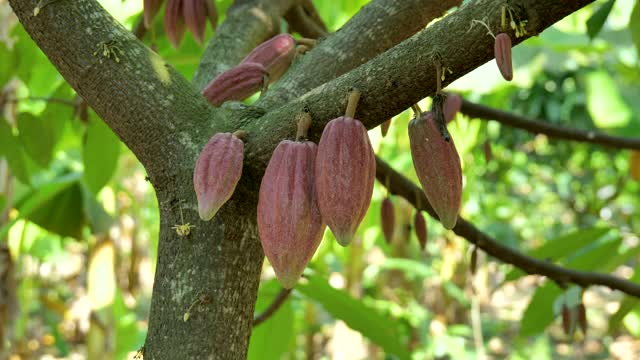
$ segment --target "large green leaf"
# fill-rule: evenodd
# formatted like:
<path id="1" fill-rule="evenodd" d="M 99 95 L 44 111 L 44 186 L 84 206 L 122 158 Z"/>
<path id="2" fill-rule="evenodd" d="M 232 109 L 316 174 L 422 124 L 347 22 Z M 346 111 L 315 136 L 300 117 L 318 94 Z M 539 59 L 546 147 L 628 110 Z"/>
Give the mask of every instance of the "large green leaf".
<path id="1" fill-rule="evenodd" d="M 623 320 L 633 309 L 637 308 L 640 304 L 640 299 L 632 296 L 626 295 L 623 299 L 617 311 L 610 317 L 609 322 L 608 333 L 612 334 L 613 333 L 618 330 Z M 629 280 L 639 284 L 640 280 L 640 268 L 636 268 L 636 269 L 633 275 Z"/>
<path id="2" fill-rule="evenodd" d="M 80 240 L 82 236 L 82 229 L 86 222 L 83 204 L 82 188 L 80 182 L 75 182 L 65 189 L 61 191 L 30 214 L 26 216 L 26 219 L 53 233 L 63 236 L 73 237 Z"/>
<path id="3" fill-rule="evenodd" d="M 590 38 L 592 39 L 596 37 L 602 28 L 605 22 L 608 17 L 615 2 L 615 0 L 609 0 L 601 6 L 598 9 L 587 21 L 587 32 Z"/>
<path id="4" fill-rule="evenodd" d="M 609 232 L 612 229 L 604 227 L 591 227 L 593 228 L 581 229 L 545 242 L 542 246 L 527 252 L 527 255 L 539 259 L 546 259 L 556 261 L 564 258 L 576 252 L 582 248 L 590 245 Z M 527 274 L 519 268 L 516 268 L 507 273 L 504 282 L 516 280 Z"/>
<path id="5" fill-rule="evenodd" d="M 608 128 L 627 126 L 632 116 L 631 110 L 622 97 L 614 80 L 606 70 L 597 70 L 586 75 L 587 108 L 596 126 L 600 128 Z"/>
<path id="6" fill-rule="evenodd" d="M 629 21 L 628 27 L 631 33 L 631 36 L 636 47 L 637 53 L 640 53 L 640 2 L 637 1 L 631 13 Z"/>
<path id="7" fill-rule="evenodd" d="M 52 159 L 56 138 L 62 131 L 55 130 L 51 123 L 40 117 L 37 117 L 29 113 L 20 113 L 17 118 L 17 124 L 20 140 L 30 158 L 34 160 L 36 164 L 44 168 L 47 168 Z"/>
<path id="8" fill-rule="evenodd" d="M 0 117 L 0 157 L 5 158 L 13 175 L 21 182 L 25 184 L 30 184 L 30 176 L 25 161 L 24 151 L 22 145 L 13 134 L 10 126 L 4 118 Z"/>
<path id="9" fill-rule="evenodd" d="M 293 310 L 290 298 L 284 302 L 272 316 L 265 321 L 254 328 L 252 332 L 248 352 L 248 359 L 252 360 L 267 359 L 280 359 L 285 352 L 289 349 L 294 338 L 293 319 Z M 266 309 L 273 301 L 281 289 L 281 286 L 275 281 L 269 281 L 261 285 L 256 304 L 256 312 L 260 313 Z"/>
<path id="10" fill-rule="evenodd" d="M 326 311 L 336 318 L 343 320 L 347 325 L 383 348 L 388 354 L 392 354 L 401 359 L 410 359 L 407 343 L 402 339 L 400 323 L 391 318 L 383 316 L 373 308 L 352 297 L 346 292 L 333 288 L 323 278 L 310 273 L 306 282 L 301 282 L 295 287 L 299 292 L 321 304 Z"/>
<path id="11" fill-rule="evenodd" d="M 106 185 L 113 175 L 116 169 L 120 150 L 120 141 L 108 126 L 100 119 L 95 116 L 91 116 L 87 129 L 86 136 L 83 148 L 84 180 L 88 187 L 92 192 L 97 193 Z"/>

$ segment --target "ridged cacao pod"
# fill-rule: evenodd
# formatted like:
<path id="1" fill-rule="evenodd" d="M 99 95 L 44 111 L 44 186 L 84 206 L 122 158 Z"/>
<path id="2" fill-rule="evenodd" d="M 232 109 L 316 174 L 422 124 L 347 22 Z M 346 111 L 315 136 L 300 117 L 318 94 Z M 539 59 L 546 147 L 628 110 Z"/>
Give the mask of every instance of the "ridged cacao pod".
<path id="1" fill-rule="evenodd" d="M 289 34 L 279 34 L 264 42 L 255 48 L 243 59 L 241 63 L 252 62 L 262 64 L 265 68 L 269 75 L 269 82 L 272 83 L 279 79 L 289 67 L 296 53 L 296 43 L 293 37 Z"/>
<path id="2" fill-rule="evenodd" d="M 416 209 L 416 212 L 414 216 L 414 229 L 421 248 L 424 252 L 427 242 L 427 237 L 428 235 L 426 222 L 424 217 L 421 211 Z"/>
<path id="3" fill-rule="evenodd" d="M 264 252 L 274 269 L 276 276 L 283 287 L 290 288 L 294 286 L 319 245 L 326 225 L 323 221 L 317 204 L 314 177 L 315 161 L 317 150 L 316 144 L 308 141 L 298 142 L 283 140 L 277 147 L 271 157 L 260 186 L 257 214 L 259 235 Z"/>
<path id="4" fill-rule="evenodd" d="M 207 11 L 207 16 L 214 31 L 217 27 L 218 19 L 218 14 L 217 9 L 215 4 L 215 0 L 206 0 L 206 3 L 205 3 Z"/>
<path id="5" fill-rule="evenodd" d="M 578 313 L 578 323 L 582 332 L 582 334 L 586 336 L 588 327 L 588 324 L 586 312 L 586 308 L 582 302 L 578 305 L 577 311 Z"/>
<path id="6" fill-rule="evenodd" d="M 208 84 L 204 89 L 202 93 L 213 106 L 221 106 L 224 102 L 233 100 L 238 101 L 244 100 L 261 89 L 264 83 L 264 77 L 267 73 L 264 67 L 260 64 L 247 62 L 241 64 L 222 73 Z"/>
<path id="7" fill-rule="evenodd" d="M 166 33 L 173 47 L 177 48 L 182 40 L 184 34 L 185 28 L 183 13 L 183 0 L 168 0 L 166 5 L 164 23 Z"/>
<path id="8" fill-rule="evenodd" d="M 198 209 L 201 219 L 207 221 L 213 218 L 222 205 L 231 197 L 241 176 L 244 156 L 244 142 L 232 133 L 218 133 L 213 136 L 204 147 L 197 160 L 194 171 L 193 181 L 198 203 Z"/>
<path id="9" fill-rule="evenodd" d="M 501 33 L 496 36 L 494 46 L 494 53 L 496 62 L 501 74 L 505 80 L 510 81 L 513 79 L 512 52 L 512 45 L 511 40 L 508 34 L 504 33 Z"/>
<path id="10" fill-rule="evenodd" d="M 381 219 L 382 229 L 385 240 L 388 244 L 392 243 L 395 225 L 395 214 L 392 201 L 388 196 L 382 201 L 381 208 Z"/>
<path id="11" fill-rule="evenodd" d="M 359 120 L 343 116 L 330 121 L 325 127 L 318 146 L 318 154 L 315 166 L 315 182 L 317 200 L 322 216 L 340 244 L 345 247 L 350 243 L 359 225 L 367 212 L 371 199 L 375 177 L 375 155 L 369 140 L 366 128 Z"/>
<path id="12" fill-rule="evenodd" d="M 443 110 L 446 123 L 448 123 L 452 121 L 460 110 L 462 105 L 462 98 L 459 94 L 452 93 L 448 94 L 444 103 Z"/>
<path id="13" fill-rule="evenodd" d="M 414 168 L 427 198 L 437 214 L 443 226 L 448 229 L 452 229 L 456 223 L 461 203 L 462 189 L 462 176 L 460 159 L 452 139 L 445 142 L 430 112 L 425 112 L 420 116 L 410 121 L 408 131 Z"/>
<path id="14" fill-rule="evenodd" d="M 566 335 L 571 335 L 573 332 L 573 324 L 572 316 L 571 312 L 569 308 L 566 304 L 563 304 L 562 309 L 562 323 L 563 331 L 564 331 Z"/>
<path id="15" fill-rule="evenodd" d="M 207 11 L 207 5 L 204 0 L 183 0 L 183 10 L 184 20 L 188 28 L 193 34 L 198 43 L 202 44 L 206 27 Z"/>
<path id="16" fill-rule="evenodd" d="M 391 118 L 380 125 L 381 133 L 382 137 L 385 137 L 387 134 L 391 124 Z"/>

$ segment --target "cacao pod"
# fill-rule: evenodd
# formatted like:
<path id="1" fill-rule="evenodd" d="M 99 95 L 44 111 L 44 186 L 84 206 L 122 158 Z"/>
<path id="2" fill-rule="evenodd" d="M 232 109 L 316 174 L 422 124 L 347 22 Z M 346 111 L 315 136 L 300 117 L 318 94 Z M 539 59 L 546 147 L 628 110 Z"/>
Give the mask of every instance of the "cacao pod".
<path id="1" fill-rule="evenodd" d="M 308 141 L 297 142 L 286 140 L 279 143 L 271 157 L 260 186 L 257 216 L 259 234 L 264 253 L 271 264 L 280 283 L 286 288 L 293 288 L 307 264 L 311 259 L 321 240 L 326 226 L 323 221 L 317 204 L 314 177 L 314 166 L 317 150 L 316 144 Z"/>
<path id="2" fill-rule="evenodd" d="M 370 204 L 375 177 L 375 155 L 369 140 L 366 128 L 359 120 L 344 116 L 330 121 L 325 127 L 318 146 L 318 154 L 315 165 L 315 184 L 317 200 L 322 216 L 340 244 L 345 247 L 350 243 Z"/>
<path id="3" fill-rule="evenodd" d="M 183 37 L 185 28 L 183 13 L 183 0 L 168 0 L 166 5 L 164 23 L 166 34 L 174 48 L 178 47 Z"/>
<path id="4" fill-rule="evenodd" d="M 581 329 L 583 335 L 586 336 L 588 327 L 588 324 L 585 305 L 581 302 L 578 306 L 578 323 Z"/>
<path id="5" fill-rule="evenodd" d="M 218 17 L 217 9 L 215 4 L 215 0 L 206 0 L 206 3 L 205 3 L 207 11 L 207 16 L 209 20 L 213 30 L 217 29 Z"/>
<path id="6" fill-rule="evenodd" d="M 395 226 L 395 214 L 392 201 L 388 196 L 383 201 L 381 205 L 381 221 L 383 233 L 385 239 L 388 244 L 392 243 Z"/>
<path id="7" fill-rule="evenodd" d="M 242 63 L 224 72 L 211 81 L 204 89 L 202 93 L 213 106 L 219 106 L 225 102 L 231 100 L 240 101 L 245 99 L 252 95 L 261 89 L 264 83 L 264 78 L 267 73 L 264 67 L 260 64 L 247 62 L 248 63 Z"/>
<path id="8" fill-rule="evenodd" d="M 477 268 L 477 264 L 478 250 L 477 246 L 474 246 L 471 253 L 470 264 L 470 271 L 472 275 L 475 275 Z"/>
<path id="9" fill-rule="evenodd" d="M 382 137 L 385 137 L 388 132 L 389 128 L 390 128 L 391 122 L 392 119 L 389 119 L 380 125 L 381 133 Z"/>
<path id="10" fill-rule="evenodd" d="M 193 34 L 198 43 L 202 45 L 206 24 L 207 14 L 207 5 L 204 0 L 183 0 L 183 14 L 186 25 Z"/>
<path id="11" fill-rule="evenodd" d="M 163 0 L 144 0 L 143 6 L 144 24 L 147 29 L 150 29 L 152 22 L 153 18 L 158 12 L 162 4 Z"/>
<path id="12" fill-rule="evenodd" d="M 462 105 L 462 97 L 458 94 L 452 93 L 448 94 L 444 103 L 443 110 L 446 123 L 448 123 L 452 121 L 460 110 Z"/>
<path id="13" fill-rule="evenodd" d="M 431 112 L 425 112 L 410 121 L 408 131 L 414 168 L 427 198 L 437 214 L 443 226 L 448 229 L 452 229 L 456 223 L 461 203 L 462 189 L 462 176 L 460 160 L 452 138 L 446 142 L 436 125 Z"/>
<path id="14" fill-rule="evenodd" d="M 213 136 L 203 148 L 196 162 L 193 178 L 194 186 L 198 202 L 198 210 L 201 219 L 207 221 L 213 218 L 222 205 L 231 197 L 241 176 L 243 163 L 244 142 L 234 134 L 228 133 L 218 133 Z"/>
<path id="15" fill-rule="evenodd" d="M 269 82 L 273 83 L 281 77 L 290 65 L 296 53 L 296 43 L 293 37 L 289 34 L 279 34 L 264 42 L 252 50 L 240 63 L 250 62 L 262 64 L 269 75 Z"/>
<path id="16" fill-rule="evenodd" d="M 494 49 L 494 53 L 496 62 L 501 74 L 505 80 L 510 81 L 513 79 L 512 52 L 512 45 L 511 40 L 508 34 L 504 33 L 500 33 L 495 37 Z"/>
<path id="17" fill-rule="evenodd" d="M 427 231 L 427 227 L 425 219 L 421 211 L 416 209 L 416 212 L 414 216 L 414 227 L 416 235 L 420 245 L 420 248 L 424 251 L 426 248 L 428 232 Z"/>

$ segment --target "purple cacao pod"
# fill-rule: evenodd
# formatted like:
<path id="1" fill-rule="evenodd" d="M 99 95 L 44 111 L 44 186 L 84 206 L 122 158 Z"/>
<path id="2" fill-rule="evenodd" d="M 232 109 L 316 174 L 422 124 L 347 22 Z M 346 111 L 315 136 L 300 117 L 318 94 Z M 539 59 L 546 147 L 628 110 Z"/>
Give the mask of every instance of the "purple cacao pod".
<path id="1" fill-rule="evenodd" d="M 201 219 L 207 221 L 213 218 L 222 205 L 231 197 L 240 178 L 242 173 L 244 145 L 243 141 L 231 133 L 217 133 L 210 139 L 201 152 L 196 162 L 193 179 L 194 186 L 198 202 L 198 209 Z"/>
<path id="2" fill-rule="evenodd" d="M 206 26 L 207 14 L 207 5 L 204 0 L 183 0 L 183 8 L 184 20 L 188 28 L 193 34 L 198 43 L 202 45 Z"/>
<path id="3" fill-rule="evenodd" d="M 265 68 L 269 75 L 269 82 L 272 83 L 278 80 L 288 68 L 295 57 L 296 49 L 296 43 L 293 37 L 289 34 L 279 34 L 262 43 L 255 48 L 243 59 L 241 63 L 252 62 L 262 64 Z"/>
<path id="4" fill-rule="evenodd" d="M 500 33 L 495 37 L 494 49 L 494 53 L 496 62 L 501 74 L 505 80 L 510 81 L 513 79 L 512 52 L 512 45 L 511 40 L 508 34 L 504 33 Z"/>
<path id="5" fill-rule="evenodd" d="M 456 223 L 460 207 L 462 194 L 462 176 L 460 160 L 452 138 L 447 142 L 441 134 L 431 112 L 425 112 L 420 116 L 411 120 L 409 124 L 409 135 L 412 157 L 415 170 L 427 198 L 437 214 L 443 226 L 448 229 L 452 229 Z"/>
<path id="6" fill-rule="evenodd" d="M 381 219 L 382 229 L 385 240 L 388 244 L 391 244 L 395 228 L 395 214 L 393 204 L 390 198 L 386 197 L 382 202 L 381 207 Z"/>
<path id="7" fill-rule="evenodd" d="M 349 117 L 339 117 L 329 122 L 325 127 L 318 146 L 318 154 L 315 165 L 315 182 L 317 200 L 322 216 L 340 244 L 345 247 L 350 243 L 370 204 L 375 176 L 375 155 L 369 140 L 366 128 L 360 121 Z"/>
<path id="8" fill-rule="evenodd" d="M 259 234 L 264 253 L 271 264 L 280 283 L 286 288 L 291 288 L 295 285 L 320 243 L 326 226 L 322 219 L 316 200 L 314 173 L 317 145 L 308 141 L 297 142 L 285 140 L 279 143 L 271 157 L 260 186 L 257 216 Z"/>
<path id="9" fill-rule="evenodd" d="M 184 35 L 185 27 L 183 12 L 183 0 L 168 0 L 166 5 L 164 23 L 166 34 L 174 48 L 178 47 Z"/>
<path id="10" fill-rule="evenodd" d="M 452 121 L 460 110 L 462 105 L 462 98 L 459 94 L 451 93 L 446 95 L 447 96 L 443 106 L 443 110 L 446 123 L 448 123 Z"/>
<path id="11" fill-rule="evenodd" d="M 414 216 L 414 229 L 421 248 L 424 252 L 427 242 L 427 237 L 428 235 L 426 222 L 424 217 L 421 211 L 416 209 L 416 212 Z"/>
<path id="12" fill-rule="evenodd" d="M 224 102 L 233 100 L 238 101 L 244 100 L 261 89 L 264 83 L 264 77 L 267 73 L 264 67 L 260 64 L 247 62 L 248 63 L 242 63 L 224 72 L 211 81 L 204 89 L 202 93 L 213 106 L 221 106 Z"/>

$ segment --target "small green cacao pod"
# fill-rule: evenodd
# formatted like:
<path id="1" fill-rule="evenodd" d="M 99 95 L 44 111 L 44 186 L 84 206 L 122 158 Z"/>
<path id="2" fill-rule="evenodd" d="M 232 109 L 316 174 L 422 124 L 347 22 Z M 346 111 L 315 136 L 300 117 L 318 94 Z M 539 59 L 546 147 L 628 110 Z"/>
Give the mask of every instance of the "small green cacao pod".
<path id="1" fill-rule="evenodd" d="M 318 203 L 322 216 L 340 244 L 345 247 L 350 243 L 370 204 L 375 177 L 375 155 L 365 127 L 359 120 L 344 116 L 330 121 L 325 127 L 318 146 L 318 154 L 315 165 L 315 178 Z"/>
<path id="2" fill-rule="evenodd" d="M 245 99 L 257 92 L 261 89 L 264 83 L 265 76 L 267 73 L 264 67 L 260 64 L 256 63 L 246 62 L 239 65 L 224 72 L 211 81 L 204 89 L 202 93 L 205 98 L 214 106 L 218 107 L 227 101 L 240 101 Z"/>
<path id="3" fill-rule="evenodd" d="M 243 59 L 241 63 L 250 62 L 258 63 L 263 65 L 269 75 L 269 82 L 272 83 L 278 80 L 286 71 L 295 57 L 296 51 L 296 43 L 293 37 L 289 34 L 279 34 L 264 42 L 255 48 Z"/>
<path id="4" fill-rule="evenodd" d="M 512 43 L 510 38 L 508 34 L 504 33 L 500 33 L 495 37 L 494 49 L 494 53 L 496 62 L 500 72 L 505 80 L 510 81 L 513 79 L 512 52 Z"/>
<path id="5" fill-rule="evenodd" d="M 395 228 L 395 213 L 392 201 L 388 196 L 382 201 L 381 208 L 381 221 L 382 229 L 385 240 L 388 244 L 391 244 Z"/>
<path id="6" fill-rule="evenodd" d="M 196 162 L 193 178 L 194 187 L 198 202 L 198 209 L 201 219 L 207 221 L 213 218 L 223 204 L 227 202 L 232 195 L 242 174 L 244 145 L 243 141 L 237 136 L 242 133 L 219 133 L 214 135 L 203 148 Z"/>
<path id="7" fill-rule="evenodd" d="M 427 242 L 427 237 L 428 235 L 426 222 L 424 217 L 421 211 L 416 209 L 416 212 L 414 216 L 414 229 L 421 248 L 424 252 Z"/>
<path id="8" fill-rule="evenodd" d="M 267 167 L 260 186 L 257 214 L 258 229 L 261 243 L 265 254 L 272 266 L 281 285 L 286 288 L 292 288 L 297 282 L 320 243 L 326 226 L 322 219 L 316 200 L 314 174 L 317 145 L 309 141 L 299 141 L 282 140 L 274 151 Z"/>
<path id="9" fill-rule="evenodd" d="M 456 224 L 461 202 L 462 192 L 462 175 L 460 159 L 452 139 L 446 141 L 439 130 L 431 112 L 425 112 L 410 121 L 408 131 L 413 162 L 416 173 L 426 197 L 434 209 L 444 227 L 451 230 Z"/>

